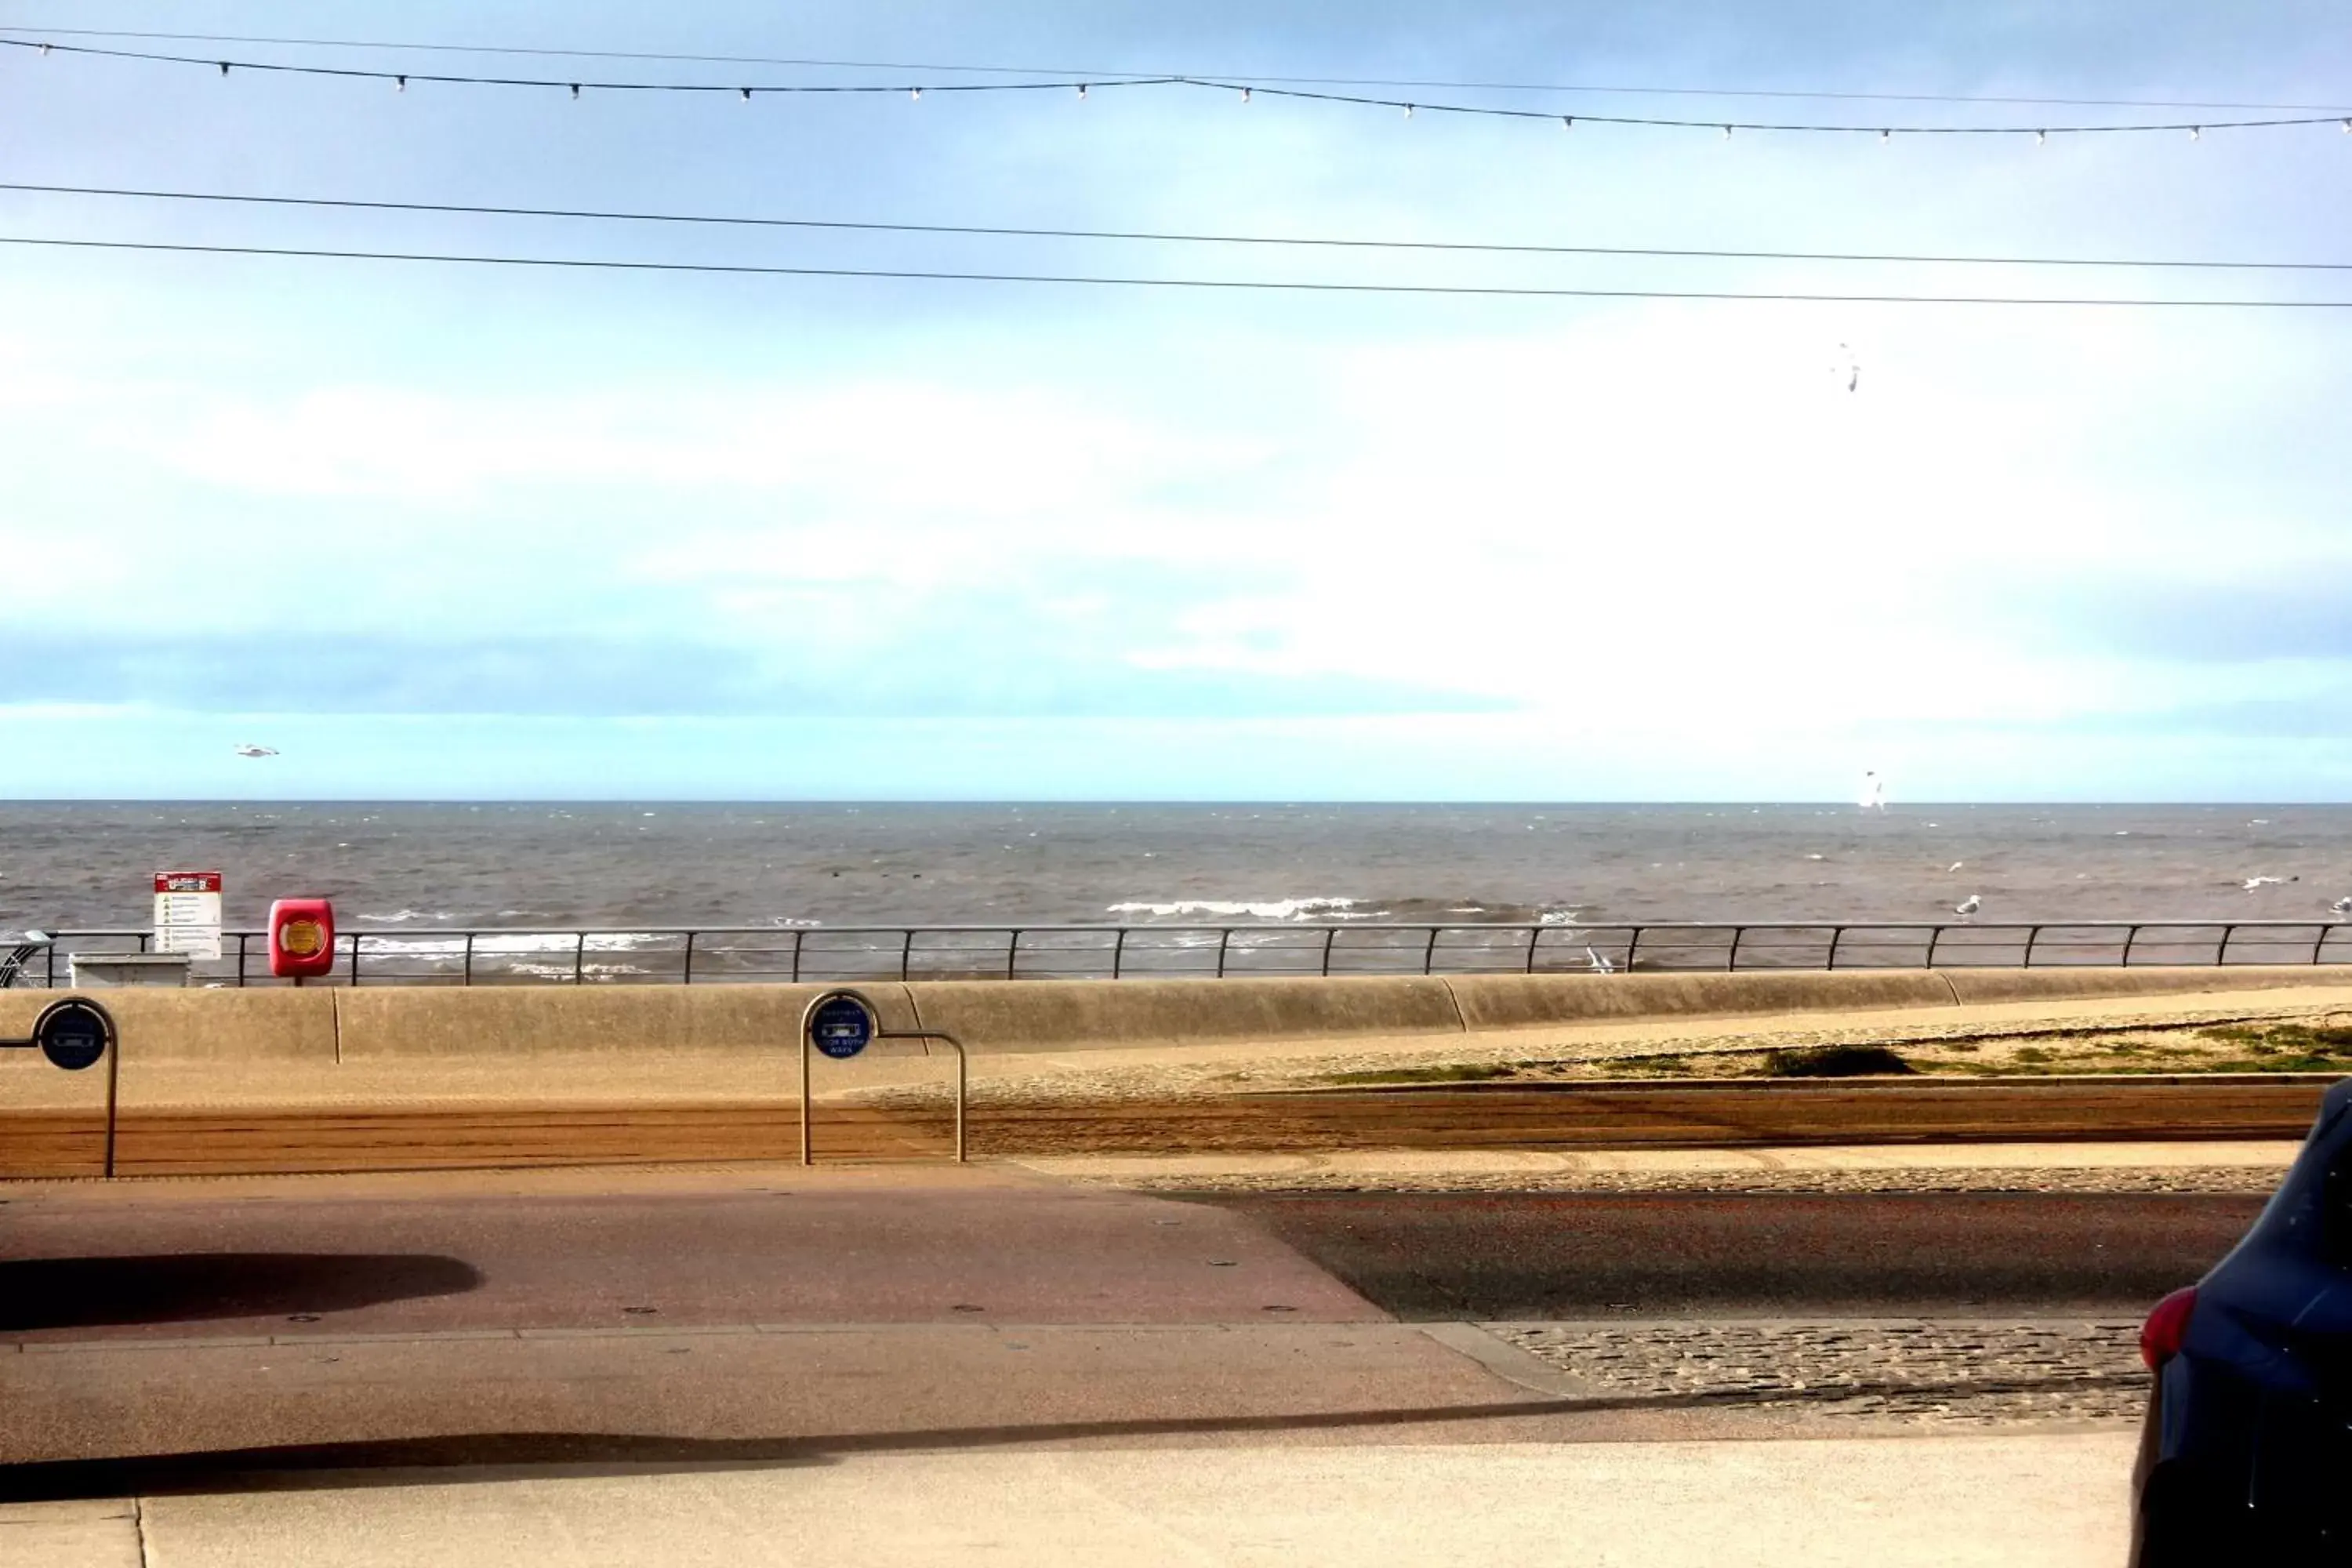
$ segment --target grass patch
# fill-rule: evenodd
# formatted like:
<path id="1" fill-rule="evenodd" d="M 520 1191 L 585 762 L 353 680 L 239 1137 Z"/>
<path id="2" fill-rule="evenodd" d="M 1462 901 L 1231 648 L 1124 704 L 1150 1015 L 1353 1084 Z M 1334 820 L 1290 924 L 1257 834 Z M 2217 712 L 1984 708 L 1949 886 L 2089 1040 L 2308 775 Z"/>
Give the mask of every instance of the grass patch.
<path id="1" fill-rule="evenodd" d="M 1895 1051 L 1881 1046 L 1836 1045 L 1808 1048 L 1774 1050 L 1765 1057 L 1763 1069 L 1765 1076 L 1787 1078 L 1829 1078 L 1883 1075 L 1910 1075 L 1917 1070 Z"/>
<path id="2" fill-rule="evenodd" d="M 1347 1072 L 1334 1075 L 1328 1080 L 1338 1085 L 1388 1085 L 1485 1081 L 1510 1077 L 1516 1069 L 1506 1064 L 1452 1064 L 1430 1067 L 1389 1068 Z"/>

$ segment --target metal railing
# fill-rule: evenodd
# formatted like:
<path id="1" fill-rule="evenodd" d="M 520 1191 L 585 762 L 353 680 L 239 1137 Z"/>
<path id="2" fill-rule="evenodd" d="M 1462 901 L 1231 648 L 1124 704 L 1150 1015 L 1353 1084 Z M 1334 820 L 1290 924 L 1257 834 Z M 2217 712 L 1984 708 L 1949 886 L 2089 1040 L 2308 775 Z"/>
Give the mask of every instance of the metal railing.
<path id="1" fill-rule="evenodd" d="M 2352 963 L 2352 923 L 2183 921 L 1954 923 L 1684 922 L 1559 925 L 1343 922 L 1312 924 L 641 928 L 634 931 L 473 928 L 338 932 L 332 984 L 688 984 L 923 979 L 1099 979 L 1296 975 L 1743 972 L 1919 968 Z M 152 933 L 132 930 L 66 931 L 25 963 L 16 984 L 56 987 L 68 982 L 70 952 L 147 952 Z M 194 984 L 240 986 L 287 984 L 268 976 L 265 931 L 226 931 L 222 959 L 194 962 Z"/>

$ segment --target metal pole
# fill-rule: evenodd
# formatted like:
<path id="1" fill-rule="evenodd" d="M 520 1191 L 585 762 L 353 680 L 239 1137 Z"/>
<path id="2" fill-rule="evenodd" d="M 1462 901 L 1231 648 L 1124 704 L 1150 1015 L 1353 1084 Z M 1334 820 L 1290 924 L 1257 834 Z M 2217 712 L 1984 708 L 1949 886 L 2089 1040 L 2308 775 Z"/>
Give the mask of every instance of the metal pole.
<path id="1" fill-rule="evenodd" d="M 1338 927 L 1333 925 L 1327 930 L 1321 955 L 1320 973 L 1323 977 L 1328 977 L 1330 971 L 1332 951 Z"/>
<path id="2" fill-rule="evenodd" d="M 1643 928 L 1637 925 L 1630 928 L 1629 943 L 1627 948 L 1625 968 L 1630 974 L 1635 967 L 1634 960 Z"/>
<path id="3" fill-rule="evenodd" d="M 2029 928 L 2029 933 L 2022 959 L 2021 967 L 2029 968 L 2032 966 L 2033 954 L 2037 944 L 2042 927 L 2038 924 Z"/>
<path id="4" fill-rule="evenodd" d="M 1439 930 L 1433 926 L 1430 929 L 1424 949 L 1424 976 L 1433 973 L 1433 954 Z"/>
<path id="5" fill-rule="evenodd" d="M 1836 967 L 1837 958 L 1844 930 L 1843 925 L 1832 928 L 1832 940 L 1827 958 L 1826 969 L 1833 972 Z"/>
<path id="6" fill-rule="evenodd" d="M 681 984 L 692 984 L 694 947 L 697 933 L 689 930 L 685 935 L 685 943 L 683 951 L 682 973 Z"/>
<path id="7" fill-rule="evenodd" d="M 1220 928 L 1220 939 L 1215 973 L 1218 978 L 1224 977 L 1226 970 L 1227 950 L 1233 929 L 1229 928 Z"/>
<path id="8" fill-rule="evenodd" d="M 1129 929 L 1122 926 L 1117 931 L 1114 948 L 1113 960 L 1112 978 L 1116 980 L 1121 977 L 1123 960 L 1123 951 Z"/>
<path id="9" fill-rule="evenodd" d="M 575 965 L 573 981 L 576 986 L 583 982 L 584 975 L 584 947 L 586 932 L 583 931 L 577 934 L 575 949 Z"/>
<path id="10" fill-rule="evenodd" d="M 475 939 L 476 933 L 469 930 L 466 934 L 463 959 L 463 970 L 462 984 L 469 988 L 472 983 Z"/>
<path id="11" fill-rule="evenodd" d="M 1727 960 L 1727 973 L 1736 972 L 1738 951 L 1744 932 L 1744 927 L 1735 927 Z"/>
<path id="12" fill-rule="evenodd" d="M 2322 952 L 2326 945 L 2330 929 L 2328 925 L 2323 923 L 2317 929 L 2317 938 L 2313 946 L 2311 963 L 2316 966 L 2320 962 Z"/>
<path id="13" fill-rule="evenodd" d="M 1531 974 L 1535 972 L 1535 962 L 1538 945 L 1544 928 L 1538 925 L 1530 928 L 1525 963 L 1525 973 Z"/>
<path id="14" fill-rule="evenodd" d="M 2235 923 L 2225 925 L 2223 933 L 2214 963 L 2217 967 L 2226 965 L 2230 943 L 2237 928 Z"/>
<path id="15" fill-rule="evenodd" d="M 236 985 L 241 989 L 247 984 L 247 971 L 249 939 L 247 933 L 239 932 L 237 941 Z"/>
<path id="16" fill-rule="evenodd" d="M 2122 967 L 2130 967 L 2131 958 L 2140 927 L 2135 924 L 2128 930 L 2120 962 Z M 2316 958 L 2316 953 L 2315 950 L 2315 963 Z"/>
<path id="17" fill-rule="evenodd" d="M 911 927 L 903 931 L 901 955 L 901 968 L 900 978 L 902 983 L 910 978 L 909 972 L 911 947 L 915 932 Z"/>
<path id="18" fill-rule="evenodd" d="M 1942 932 L 1946 928 L 1939 923 L 1932 928 L 1925 960 L 1925 967 L 1931 970 L 1936 966 L 1936 957 Z"/>
<path id="19" fill-rule="evenodd" d="M 359 933 L 353 931 L 351 935 L 351 960 L 349 969 L 349 984 L 355 988 L 360 983 L 360 955 L 361 937 Z"/>
<path id="20" fill-rule="evenodd" d="M 791 980 L 796 984 L 800 982 L 802 974 L 803 948 L 806 931 L 796 928 L 793 932 Z"/>
<path id="21" fill-rule="evenodd" d="M 813 1163 L 811 1127 L 812 1123 L 812 1105 L 808 1016 L 819 998 L 814 998 L 803 1012 L 800 1032 L 799 1060 L 800 1137 L 800 1163 L 806 1167 Z M 797 964 L 797 942 L 795 953 Z"/>
<path id="22" fill-rule="evenodd" d="M 106 1044 L 108 1058 L 107 1118 L 104 1152 L 103 1173 L 106 1178 L 113 1179 L 116 1170 L 120 1040 L 109 1016 Z"/>
<path id="23" fill-rule="evenodd" d="M 1021 931 L 1016 927 L 1009 934 L 1005 970 L 1005 979 L 1010 980 L 1014 979 L 1017 963 L 1017 954 Z"/>

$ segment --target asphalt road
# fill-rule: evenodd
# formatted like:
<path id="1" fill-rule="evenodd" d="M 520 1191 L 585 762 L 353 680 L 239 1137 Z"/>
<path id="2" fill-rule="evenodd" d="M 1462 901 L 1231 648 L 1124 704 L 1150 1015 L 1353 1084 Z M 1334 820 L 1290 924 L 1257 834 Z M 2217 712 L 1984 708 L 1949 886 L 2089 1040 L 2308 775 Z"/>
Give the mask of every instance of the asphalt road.
<path id="1" fill-rule="evenodd" d="M 1257 1222 L 1390 1313 L 1410 1320 L 1531 1320 L 1702 1315 L 1994 1315 L 2138 1313 L 2170 1289 L 2193 1281 L 2242 1236 L 2265 1200 L 2247 1195 L 2095 1194 L 1320 1194 L 1224 1195 L 1203 1201 Z"/>
<path id="2" fill-rule="evenodd" d="M 1565 1383 L 1492 1331 L 1458 1320 L 1711 1314 L 1998 1317 L 2088 1308 L 2130 1314 L 2220 1255 L 2259 1206 L 2255 1198 L 2117 1194 L 1258 1194 L 1186 1198 L 1062 1186 L 1013 1169 L 926 1167 L 255 1179 L 14 1187 L 0 1215 L 0 1496 L 62 1497 L 251 1484 L 255 1475 L 497 1464 L 814 1464 L 848 1456 L 1041 1445 L 1622 1440 L 1774 1434 L 1828 1418 L 1777 1400 Z"/>
<path id="3" fill-rule="evenodd" d="M 289 1331 L 421 1332 L 775 1322 L 1213 1322 L 1258 1319 L 1269 1310 L 1317 1321 L 1555 1319 L 1608 1315 L 2135 1311 L 2215 1262 L 2261 1209 L 2258 1196 L 2130 1194 L 1223 1194 L 1190 1199 L 1064 1187 L 1001 1171 L 799 1172 L 788 1167 L 699 1187 L 583 1173 L 566 1189 L 506 1193 L 452 1175 L 414 1191 L 353 1189 L 346 1178 L 279 1184 L 262 1197 L 238 1184 L 48 1190 L 0 1205 L 0 1336 L 23 1342 Z"/>

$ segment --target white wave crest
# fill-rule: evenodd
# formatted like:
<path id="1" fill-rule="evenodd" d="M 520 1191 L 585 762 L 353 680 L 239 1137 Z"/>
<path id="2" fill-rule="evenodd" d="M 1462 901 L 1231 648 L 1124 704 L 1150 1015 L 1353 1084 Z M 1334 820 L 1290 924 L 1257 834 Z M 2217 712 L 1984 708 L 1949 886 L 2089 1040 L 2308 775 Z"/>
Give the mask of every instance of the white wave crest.
<path id="1" fill-rule="evenodd" d="M 1291 899 L 1259 901 L 1232 900 L 1181 900 L 1164 903 L 1127 902 L 1111 905 L 1107 911 L 1115 915 L 1157 918 L 1200 917 L 1286 921 L 1317 919 L 1374 919 L 1378 912 L 1355 913 L 1360 900 L 1332 897 Z"/>

